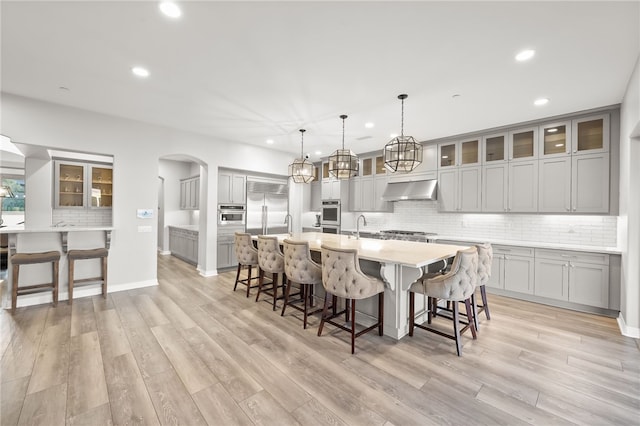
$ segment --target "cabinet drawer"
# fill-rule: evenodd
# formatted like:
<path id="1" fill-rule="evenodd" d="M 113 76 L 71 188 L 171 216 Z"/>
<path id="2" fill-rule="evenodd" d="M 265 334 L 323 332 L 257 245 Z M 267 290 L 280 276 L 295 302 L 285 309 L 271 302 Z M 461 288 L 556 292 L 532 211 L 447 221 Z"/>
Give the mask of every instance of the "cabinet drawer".
<path id="1" fill-rule="evenodd" d="M 602 253 L 593 253 L 544 249 L 536 249 L 535 254 L 536 258 L 553 259 L 574 262 L 578 262 L 603 265 L 609 265 L 609 255 Z"/>
<path id="2" fill-rule="evenodd" d="M 514 246 L 494 245 L 492 246 L 494 255 L 504 255 L 519 256 L 523 256 L 534 257 L 534 250 L 533 248 Z"/>

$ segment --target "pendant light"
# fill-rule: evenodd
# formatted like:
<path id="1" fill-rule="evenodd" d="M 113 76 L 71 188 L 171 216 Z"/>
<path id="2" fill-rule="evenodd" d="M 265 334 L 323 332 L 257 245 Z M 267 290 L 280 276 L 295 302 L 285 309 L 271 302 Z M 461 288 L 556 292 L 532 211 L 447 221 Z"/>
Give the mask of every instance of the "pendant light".
<path id="1" fill-rule="evenodd" d="M 384 152 L 385 168 L 391 172 L 409 172 L 416 168 L 422 161 L 423 155 L 423 148 L 421 144 L 417 142 L 412 136 L 404 136 L 403 132 L 404 110 L 404 101 L 409 95 L 402 94 L 397 97 L 402 101 L 401 135 L 394 138 L 385 145 Z"/>
<path id="2" fill-rule="evenodd" d="M 344 149 L 344 136 L 345 132 L 344 127 L 344 121 L 347 117 L 347 115 L 342 115 L 339 117 L 343 120 L 342 143 L 342 148 L 335 151 L 329 158 L 329 175 L 338 179 L 348 179 L 358 175 L 359 163 L 357 156 L 349 149 Z"/>
<path id="3" fill-rule="evenodd" d="M 296 159 L 289 165 L 288 170 L 289 177 L 291 177 L 295 183 L 309 183 L 314 180 L 314 167 L 312 163 L 307 160 L 304 154 L 304 135 L 305 129 L 300 129 L 301 137 L 301 154 L 300 158 Z"/>

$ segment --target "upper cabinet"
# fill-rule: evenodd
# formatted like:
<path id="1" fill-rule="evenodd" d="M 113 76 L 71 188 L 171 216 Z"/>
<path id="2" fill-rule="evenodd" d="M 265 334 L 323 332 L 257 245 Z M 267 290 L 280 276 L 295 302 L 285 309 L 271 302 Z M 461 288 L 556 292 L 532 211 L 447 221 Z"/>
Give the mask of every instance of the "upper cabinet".
<path id="1" fill-rule="evenodd" d="M 112 208 L 113 186 L 113 170 L 111 165 L 83 162 L 77 162 L 61 160 L 57 160 L 53 163 L 55 168 L 54 203 L 55 209 Z"/>
<path id="2" fill-rule="evenodd" d="M 540 127 L 540 148 L 538 206 L 539 212 L 558 213 L 609 213 L 609 158 L 610 133 L 608 114 L 600 114 L 567 121 L 547 124 Z"/>
<path id="3" fill-rule="evenodd" d="M 474 138 L 455 142 L 447 142 L 439 144 L 438 146 L 439 168 L 453 167 L 456 166 L 462 167 L 477 166 L 481 164 L 481 143 L 480 138 Z"/>
<path id="4" fill-rule="evenodd" d="M 199 210 L 200 182 L 200 177 L 198 176 L 188 178 L 180 180 L 180 209 L 185 210 Z"/>
<path id="5" fill-rule="evenodd" d="M 508 135 L 508 155 L 509 161 L 525 161 L 536 160 L 538 157 L 538 133 L 539 129 L 536 125 L 535 127 L 521 128 L 510 131 Z"/>
<path id="6" fill-rule="evenodd" d="M 219 172 L 218 177 L 218 204 L 246 204 L 246 176 L 227 172 Z"/>

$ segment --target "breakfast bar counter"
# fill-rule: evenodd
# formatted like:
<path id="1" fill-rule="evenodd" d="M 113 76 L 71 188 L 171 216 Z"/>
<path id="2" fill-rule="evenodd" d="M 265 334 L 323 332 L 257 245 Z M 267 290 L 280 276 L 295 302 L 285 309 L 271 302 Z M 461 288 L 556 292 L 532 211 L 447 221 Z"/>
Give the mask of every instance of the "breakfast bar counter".
<path id="1" fill-rule="evenodd" d="M 443 244 L 429 244 L 407 241 L 370 239 L 366 238 L 357 239 L 350 236 L 312 232 L 310 233 L 274 234 L 280 242 L 289 239 L 297 241 L 308 241 L 311 251 L 320 251 L 323 244 L 328 246 L 345 249 L 356 249 L 361 260 L 379 263 L 381 278 L 385 281 L 384 310 L 384 335 L 399 339 L 408 333 L 408 290 L 411 284 L 421 277 L 425 266 L 455 256 L 457 251 L 468 248 L 468 246 Z M 363 301 L 359 309 L 365 314 L 375 317 L 377 310 L 377 304 L 373 302 Z M 416 300 L 416 312 L 424 311 L 425 300 Z"/>

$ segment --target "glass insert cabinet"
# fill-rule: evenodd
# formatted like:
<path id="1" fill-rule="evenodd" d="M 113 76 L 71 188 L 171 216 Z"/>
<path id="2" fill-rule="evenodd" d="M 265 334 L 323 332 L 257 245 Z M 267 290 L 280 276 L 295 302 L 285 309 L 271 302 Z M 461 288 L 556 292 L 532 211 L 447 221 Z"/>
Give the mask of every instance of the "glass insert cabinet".
<path id="1" fill-rule="evenodd" d="M 107 164 L 55 160 L 54 201 L 54 208 L 59 209 L 112 208 L 113 186 L 113 167 Z"/>

